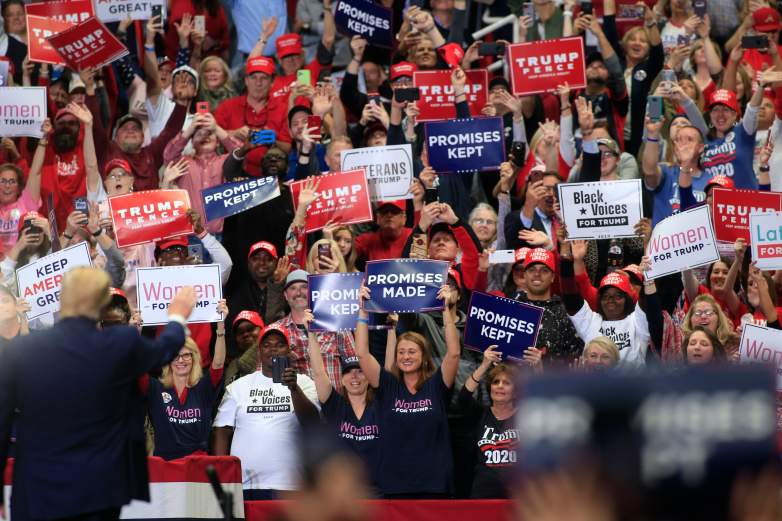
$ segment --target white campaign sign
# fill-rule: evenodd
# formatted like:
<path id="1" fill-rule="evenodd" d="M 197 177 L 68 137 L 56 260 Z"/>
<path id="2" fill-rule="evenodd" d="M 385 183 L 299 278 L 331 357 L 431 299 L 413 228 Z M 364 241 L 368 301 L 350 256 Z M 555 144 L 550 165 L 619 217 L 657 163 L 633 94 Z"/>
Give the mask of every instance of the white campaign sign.
<path id="1" fill-rule="evenodd" d="M 47 116 L 46 87 L 0 87 L 0 135 L 7 137 L 25 136 L 38 138 L 42 136 L 41 127 Z"/>
<path id="2" fill-rule="evenodd" d="M 777 379 L 777 391 L 782 391 L 782 331 L 771 328 L 750 324 L 745 324 L 742 331 L 739 354 L 742 363 L 762 363 L 774 366 Z"/>
<path id="3" fill-rule="evenodd" d="M 409 191 L 413 176 L 412 148 L 410 144 L 376 147 L 371 147 L 341 151 L 341 171 L 350 171 L 364 167 L 372 201 L 408 199 L 413 197 Z"/>
<path id="4" fill-rule="evenodd" d="M 171 300 L 178 290 L 185 286 L 192 286 L 196 293 L 197 303 L 191 315 L 187 318 L 188 322 L 195 323 L 215 322 L 223 319 L 217 311 L 217 303 L 222 297 L 222 288 L 219 264 L 202 264 L 198 265 L 140 268 L 136 269 L 137 283 L 137 297 L 138 305 L 144 325 L 156 325 L 165 324 L 169 321 L 167 308 Z"/>
<path id="5" fill-rule="evenodd" d="M 16 270 L 16 274 L 19 296 L 30 304 L 31 310 L 27 313 L 28 321 L 49 313 L 54 313 L 60 310 L 60 291 L 63 275 L 72 268 L 80 266 L 92 266 L 88 245 L 85 241 L 41 258 Z"/>
<path id="6" fill-rule="evenodd" d="M 104 23 L 120 21 L 126 19 L 130 14 L 130 18 L 134 20 L 147 20 L 151 19 L 152 5 L 162 5 L 164 14 L 166 10 L 166 2 L 163 0 L 94 0 L 95 16 Z"/>
<path id="7" fill-rule="evenodd" d="M 751 213 L 749 217 L 749 223 L 752 259 L 755 260 L 757 267 L 762 270 L 771 270 L 782 269 L 782 212 L 775 212 L 773 213 Z"/>
<path id="8" fill-rule="evenodd" d="M 602 239 L 636 237 L 634 227 L 640 220 L 643 214 L 641 180 L 636 179 L 602 182 L 574 183 L 563 183 L 558 186 L 560 204 L 563 220 L 566 225 L 570 239 Z"/>
<path id="9" fill-rule="evenodd" d="M 719 259 L 719 254 L 714 237 L 714 233 L 708 206 L 703 205 L 671 216 L 658 223 L 653 230 L 647 253 L 651 262 L 651 268 L 646 274 L 646 279 L 655 279 L 666 275 L 709 264 Z"/>

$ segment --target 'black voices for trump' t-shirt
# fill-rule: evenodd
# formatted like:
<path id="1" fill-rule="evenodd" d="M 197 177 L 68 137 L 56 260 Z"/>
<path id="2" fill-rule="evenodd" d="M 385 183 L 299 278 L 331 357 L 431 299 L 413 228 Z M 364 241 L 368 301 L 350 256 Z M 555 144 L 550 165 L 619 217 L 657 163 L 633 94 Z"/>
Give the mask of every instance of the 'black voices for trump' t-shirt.
<path id="1" fill-rule="evenodd" d="M 381 491 L 385 494 L 446 494 L 450 492 L 453 466 L 450 445 L 447 418 L 447 405 L 451 394 L 444 382 L 439 368 L 414 395 L 410 393 L 404 383 L 385 370 L 381 370 L 377 399 L 382 436 L 380 442 L 380 460 L 378 479 Z"/>
<path id="2" fill-rule="evenodd" d="M 381 436 L 377 411 L 377 401 L 375 400 L 366 405 L 361 418 L 357 418 L 349 401 L 333 389 L 326 402 L 322 404 L 322 411 L 326 420 L 337 429 L 338 435 L 362 460 L 373 483 L 377 484 L 377 475 L 379 460 L 379 448 Z"/>

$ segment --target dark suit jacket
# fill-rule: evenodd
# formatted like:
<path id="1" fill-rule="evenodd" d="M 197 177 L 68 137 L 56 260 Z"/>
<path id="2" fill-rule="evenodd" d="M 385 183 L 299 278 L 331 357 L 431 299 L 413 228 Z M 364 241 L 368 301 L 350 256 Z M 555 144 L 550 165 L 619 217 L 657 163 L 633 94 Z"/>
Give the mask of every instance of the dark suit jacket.
<path id="1" fill-rule="evenodd" d="M 11 420 L 15 409 L 20 411 L 16 418 L 17 438 L 12 497 L 12 517 L 16 520 L 61 518 L 121 506 L 149 490 L 146 481 L 146 460 L 134 437 L 139 421 L 137 383 L 140 376 L 169 362 L 178 352 L 185 340 L 184 328 L 178 323 L 169 323 L 156 341 L 144 338 L 131 326 L 119 326 L 100 331 L 86 318 L 66 318 L 51 329 L 16 338 L 0 355 L 0 477 L 5 468 Z"/>
<path id="2" fill-rule="evenodd" d="M 521 210 L 509 213 L 505 218 L 504 229 L 507 247 L 509 249 L 515 249 L 532 246 L 525 241 L 519 239 L 518 235 L 521 230 L 531 229 L 548 233 L 536 210 L 533 215 L 532 228 L 526 228 L 521 221 Z"/>

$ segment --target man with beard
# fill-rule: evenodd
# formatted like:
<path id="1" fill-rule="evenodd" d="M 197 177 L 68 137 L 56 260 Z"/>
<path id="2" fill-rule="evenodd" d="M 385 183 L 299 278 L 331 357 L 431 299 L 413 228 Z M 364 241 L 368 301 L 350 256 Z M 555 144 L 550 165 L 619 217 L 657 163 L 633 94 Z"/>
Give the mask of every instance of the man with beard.
<path id="1" fill-rule="evenodd" d="M 524 204 L 520 213 L 512 212 L 506 215 L 504 229 L 507 247 L 512 250 L 524 247 L 535 247 L 521 236 L 525 236 L 528 230 L 545 232 L 553 246 L 556 240 L 556 233 L 559 223 L 556 211 L 557 205 L 556 199 L 557 187 L 560 181 L 558 173 L 554 172 L 532 172 L 528 178 L 524 200 Z"/>
<path id="2" fill-rule="evenodd" d="M 354 245 L 357 255 L 357 264 L 362 266 L 365 261 L 400 258 L 413 229 L 405 227 L 406 219 L 406 200 L 397 200 L 395 201 L 383 201 L 379 203 L 375 211 L 375 221 L 378 226 L 377 230 L 361 234 L 356 237 Z"/>

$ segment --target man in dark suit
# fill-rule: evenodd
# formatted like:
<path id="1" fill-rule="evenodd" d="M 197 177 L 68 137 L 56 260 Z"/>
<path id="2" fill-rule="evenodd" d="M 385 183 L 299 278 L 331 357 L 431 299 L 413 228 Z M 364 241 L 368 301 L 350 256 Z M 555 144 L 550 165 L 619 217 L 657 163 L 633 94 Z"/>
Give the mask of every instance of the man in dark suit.
<path id="1" fill-rule="evenodd" d="M 20 411 L 15 417 L 17 438 L 11 504 L 14 521 L 65 519 L 99 521 L 118 519 L 121 507 L 149 490 L 146 482 L 140 491 L 137 479 L 146 477 L 146 460 L 130 438 L 138 418 L 133 390 L 140 376 L 169 362 L 184 344 L 186 321 L 196 302 L 192 287 L 184 288 L 173 297 L 168 309 L 170 321 L 156 340 L 144 339 L 133 326 L 118 326 L 100 330 L 96 327 L 100 311 L 110 298 L 110 279 L 102 269 L 76 267 L 64 276 L 61 292 L 61 319 L 53 328 L 18 338 L 0 354 L 0 477 L 5 469 L 11 423 L 15 409 Z"/>
<path id="2" fill-rule="evenodd" d="M 560 179 L 557 173 L 533 171 L 528 176 L 524 204 L 520 212 L 510 212 L 505 219 L 504 230 L 507 248 L 514 249 L 525 247 L 556 247 L 556 227 L 558 226 L 556 214 L 556 192 Z M 527 232 L 531 231 L 544 232 L 551 243 L 540 244 L 533 235 Z"/>

